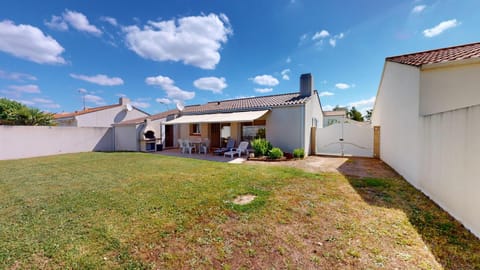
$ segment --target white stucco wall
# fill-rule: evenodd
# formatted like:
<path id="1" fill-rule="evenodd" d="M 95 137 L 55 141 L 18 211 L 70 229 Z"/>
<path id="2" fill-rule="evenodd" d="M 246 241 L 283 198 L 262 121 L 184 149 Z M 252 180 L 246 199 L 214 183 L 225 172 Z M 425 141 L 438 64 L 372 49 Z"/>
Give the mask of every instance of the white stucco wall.
<path id="1" fill-rule="evenodd" d="M 139 145 L 138 135 L 138 130 L 140 125 L 129 125 L 127 126 L 118 126 L 114 127 L 115 141 L 115 151 L 138 151 L 140 150 Z"/>
<path id="2" fill-rule="evenodd" d="M 289 107 L 273 108 L 271 112 L 267 114 L 266 121 L 266 139 L 270 141 L 273 146 L 281 148 L 283 152 L 288 152 L 292 153 L 294 148 L 301 148 L 305 146 L 304 141 L 304 122 L 302 121 L 303 117 L 303 106 L 293 106 Z"/>
<path id="3" fill-rule="evenodd" d="M 465 64 L 460 64 L 436 67 L 426 68 L 422 69 L 420 77 L 420 115 L 426 115 L 448 111 L 475 105 L 480 103 L 480 63 L 469 63 Z"/>
<path id="4" fill-rule="evenodd" d="M 85 128 L 73 127 L 59 127 L 37 126 L 0 126 L 0 159 L 13 159 L 69 153 L 97 151 L 113 151 L 113 135 L 112 128 L 96 127 Z"/>
<path id="5" fill-rule="evenodd" d="M 422 140 L 422 146 L 421 167 L 418 186 L 425 193 L 473 232 L 480 238 L 480 213 L 478 208 L 480 204 L 480 139 L 480 105 L 448 112 L 422 117 L 424 129 Z"/>
<path id="6" fill-rule="evenodd" d="M 110 127 L 112 124 L 127 120 L 148 116 L 147 114 L 134 108 L 132 111 L 128 111 L 122 106 L 112 108 L 103 110 L 95 112 L 83 114 L 76 117 L 77 121 L 77 126 L 82 127 Z"/>
<path id="7" fill-rule="evenodd" d="M 419 88 L 420 70 L 415 67 L 386 61 L 382 78 L 379 88 L 372 117 L 372 124 L 381 126 L 380 135 L 380 158 L 391 166 L 400 174 L 414 185 L 418 187 L 418 180 L 420 148 L 421 125 L 419 115 Z"/>
<path id="8" fill-rule="evenodd" d="M 305 115 L 304 122 L 305 120 L 304 129 L 304 146 L 303 146 L 306 155 L 316 154 L 311 152 L 310 146 L 311 138 L 311 127 L 323 127 L 323 115 L 322 110 L 320 105 L 320 101 L 316 90 L 314 93 L 306 103 L 305 106 Z"/>

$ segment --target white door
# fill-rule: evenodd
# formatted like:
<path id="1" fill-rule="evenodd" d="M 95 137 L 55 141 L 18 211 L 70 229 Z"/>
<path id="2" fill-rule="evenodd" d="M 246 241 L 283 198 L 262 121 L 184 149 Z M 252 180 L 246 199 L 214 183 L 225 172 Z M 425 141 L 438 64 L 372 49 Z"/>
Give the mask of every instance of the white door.
<path id="1" fill-rule="evenodd" d="M 316 132 L 316 154 L 330 155 L 347 156 L 373 157 L 373 129 L 370 124 L 366 123 L 358 122 L 348 119 L 347 119 L 342 122 L 338 123 L 322 128 L 318 128 Z"/>

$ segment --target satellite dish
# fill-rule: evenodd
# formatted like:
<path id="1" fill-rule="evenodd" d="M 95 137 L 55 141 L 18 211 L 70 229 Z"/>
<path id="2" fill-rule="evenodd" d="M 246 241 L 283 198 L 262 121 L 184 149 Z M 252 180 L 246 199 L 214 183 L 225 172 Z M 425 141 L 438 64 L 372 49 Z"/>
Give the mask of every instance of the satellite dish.
<path id="1" fill-rule="evenodd" d="M 131 104 L 126 104 L 126 110 L 130 112 L 131 110 L 132 112 L 133 108 Z"/>
<path id="2" fill-rule="evenodd" d="M 184 109 L 185 108 L 183 103 L 182 102 L 178 102 L 177 101 L 176 106 L 179 111 L 183 111 Z"/>

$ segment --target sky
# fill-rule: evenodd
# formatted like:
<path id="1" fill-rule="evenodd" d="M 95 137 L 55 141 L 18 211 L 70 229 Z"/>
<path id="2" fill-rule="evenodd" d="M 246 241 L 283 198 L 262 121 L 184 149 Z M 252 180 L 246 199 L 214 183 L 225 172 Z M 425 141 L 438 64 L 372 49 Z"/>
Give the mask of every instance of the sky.
<path id="1" fill-rule="evenodd" d="M 119 96 L 129 97 L 133 106 L 152 114 L 175 108 L 177 103 L 188 105 L 201 104 L 211 101 L 298 92 L 300 74 L 312 73 L 324 112 L 336 106 L 354 106 L 362 112 L 373 107 L 386 57 L 480 41 L 480 15 L 480 1 L 476 0 L 363 0 L 320 1 L 316 0 L 285 0 L 203 1 L 197 0 L 155 1 L 42 1 L 5 0 L 0 2 L 0 95 L 49 112 L 69 112 L 83 109 L 83 99 L 87 108 L 118 103 Z"/>

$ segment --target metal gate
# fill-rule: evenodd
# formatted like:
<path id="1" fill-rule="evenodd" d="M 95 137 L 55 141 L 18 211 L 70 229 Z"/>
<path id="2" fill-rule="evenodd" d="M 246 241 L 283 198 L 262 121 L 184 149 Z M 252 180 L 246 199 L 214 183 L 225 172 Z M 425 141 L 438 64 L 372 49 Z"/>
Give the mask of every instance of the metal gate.
<path id="1" fill-rule="evenodd" d="M 369 123 L 359 122 L 347 119 L 342 122 L 338 123 L 322 128 L 317 128 L 316 133 L 316 154 L 330 155 L 347 156 L 373 157 L 373 129 Z"/>

